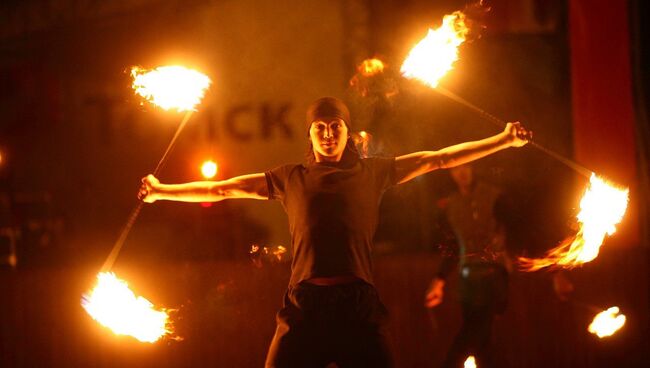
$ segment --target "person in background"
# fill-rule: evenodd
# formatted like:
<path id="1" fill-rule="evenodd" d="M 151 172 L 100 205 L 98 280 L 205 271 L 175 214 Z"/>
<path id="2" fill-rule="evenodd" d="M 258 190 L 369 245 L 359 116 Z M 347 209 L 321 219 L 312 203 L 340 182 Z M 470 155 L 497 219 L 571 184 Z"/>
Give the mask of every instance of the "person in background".
<path id="1" fill-rule="evenodd" d="M 476 179 L 471 164 L 466 164 L 449 169 L 457 189 L 444 203 L 444 219 L 452 233 L 452 244 L 447 244 L 447 250 L 444 254 L 439 271 L 432 281 L 425 297 L 425 305 L 429 308 L 434 308 L 442 302 L 447 277 L 454 268 L 458 266 L 459 274 L 460 303 L 462 310 L 462 325 L 447 354 L 443 364 L 444 368 L 461 367 L 466 358 L 471 355 L 475 356 L 478 367 L 487 368 L 496 366 L 494 355 L 490 346 L 490 340 L 493 320 L 495 316 L 505 311 L 508 299 L 508 275 L 511 265 L 505 246 L 505 228 L 494 211 L 501 197 L 501 192 L 497 187 Z"/>

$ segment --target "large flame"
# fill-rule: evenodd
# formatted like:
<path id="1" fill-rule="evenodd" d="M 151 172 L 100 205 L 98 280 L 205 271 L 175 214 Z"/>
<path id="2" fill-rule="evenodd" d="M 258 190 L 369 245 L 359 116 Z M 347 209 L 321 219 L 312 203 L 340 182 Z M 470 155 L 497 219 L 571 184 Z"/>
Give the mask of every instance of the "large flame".
<path id="1" fill-rule="evenodd" d="M 168 314 L 163 310 L 156 310 L 151 302 L 140 296 L 136 296 L 128 287 L 126 282 L 117 278 L 113 273 L 103 272 L 97 275 L 98 282 L 96 286 L 82 298 L 82 306 L 92 318 L 119 335 L 129 335 L 142 342 L 152 343 L 172 332 Z"/>
<path id="2" fill-rule="evenodd" d="M 435 30 L 429 29 L 427 36 L 417 44 L 413 48 L 402 65 L 401 70 L 402 75 L 408 78 L 414 78 L 434 88 L 438 85 L 439 80 L 452 68 L 454 63 L 458 58 L 458 47 L 464 42 L 469 31 L 465 21 L 465 14 L 459 11 L 457 11 L 451 14 L 445 15 L 442 22 L 442 26 Z"/>
<path id="3" fill-rule="evenodd" d="M 464 364 L 464 368 L 477 368 L 476 362 L 474 356 L 470 355 L 465 361 Z"/>
<path id="4" fill-rule="evenodd" d="M 166 110 L 174 109 L 178 111 L 195 111 L 195 106 L 199 104 L 211 82 L 207 76 L 195 70 L 189 69 L 182 66 L 163 66 L 149 71 L 136 67 L 132 67 L 131 74 L 134 80 L 132 86 L 135 92 L 154 104 Z"/>
<path id="5" fill-rule="evenodd" d="M 589 186 L 580 203 L 581 210 L 577 217 L 580 226 L 575 236 L 566 239 L 557 247 L 547 252 L 544 258 L 536 259 L 521 257 L 519 259 L 521 269 L 525 271 L 534 271 L 551 266 L 566 268 L 571 268 L 593 260 L 598 256 L 599 250 L 604 240 L 606 235 L 612 235 L 616 230 L 615 226 L 620 222 L 627 209 L 629 190 L 617 188 L 607 183 L 592 173 Z"/>
<path id="6" fill-rule="evenodd" d="M 606 337 L 612 335 L 621 328 L 622 328 L 626 321 L 626 316 L 618 313 L 620 312 L 618 307 L 614 306 L 596 315 L 588 328 L 588 332 L 595 334 L 600 338 Z"/>

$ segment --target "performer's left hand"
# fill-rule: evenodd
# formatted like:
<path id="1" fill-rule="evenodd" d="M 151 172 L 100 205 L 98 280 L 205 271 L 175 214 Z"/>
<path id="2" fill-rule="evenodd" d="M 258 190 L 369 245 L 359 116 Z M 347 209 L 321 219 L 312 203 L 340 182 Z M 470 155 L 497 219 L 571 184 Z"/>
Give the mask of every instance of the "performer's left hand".
<path id="1" fill-rule="evenodd" d="M 507 137 L 512 147 L 520 147 L 525 145 L 531 140 L 533 135 L 531 131 L 526 130 L 521 124 L 520 122 L 508 122 L 504 130 L 504 133 Z"/>

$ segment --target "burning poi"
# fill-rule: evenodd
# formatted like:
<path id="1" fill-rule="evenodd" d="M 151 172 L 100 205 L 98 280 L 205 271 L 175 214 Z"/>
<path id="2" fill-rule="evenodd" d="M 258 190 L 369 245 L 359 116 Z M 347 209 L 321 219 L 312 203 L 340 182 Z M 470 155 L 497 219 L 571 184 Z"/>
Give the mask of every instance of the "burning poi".
<path id="1" fill-rule="evenodd" d="M 444 16 L 441 27 L 435 30 L 429 29 L 427 36 L 414 47 L 411 50 L 401 67 L 402 75 L 407 78 L 414 78 L 433 88 L 437 87 L 440 79 L 452 68 L 454 63 L 458 60 L 458 48 L 465 40 L 469 30 L 465 22 L 465 14 L 459 11 Z"/>
<path id="2" fill-rule="evenodd" d="M 519 258 L 520 268 L 526 271 L 535 271 L 549 266 L 567 268 L 572 268 L 591 261 L 597 257 L 606 235 L 612 235 L 616 230 L 616 226 L 622 219 L 627 207 L 629 190 L 617 188 L 592 174 L 589 186 L 580 203 L 581 212 L 576 216 L 579 223 L 579 229 L 575 235 L 566 239 L 557 247 L 547 252 L 543 258 L 535 259 L 523 257 Z"/>
<path id="3" fill-rule="evenodd" d="M 95 287 L 82 297 L 82 306 L 96 321 L 112 330 L 115 334 L 132 336 L 140 341 L 153 343 L 164 336 L 169 336 L 172 332 L 168 312 L 164 309 L 156 308 L 146 299 L 136 295 L 128 288 L 128 284 L 109 272 L 124 242 L 142 207 L 140 201 L 133 211 L 97 277 L 98 281 Z M 207 76 L 197 71 L 180 66 L 163 66 L 150 71 L 135 67 L 130 71 L 134 80 L 132 86 L 135 92 L 154 104 L 166 110 L 174 110 L 186 113 L 154 172 L 159 172 L 180 133 L 201 100 L 211 82 Z"/>
<path id="4" fill-rule="evenodd" d="M 131 336 L 142 342 L 152 343 L 172 332 L 169 316 L 165 309 L 156 309 L 151 302 L 140 296 L 136 296 L 129 288 L 126 282 L 117 278 L 112 272 L 105 272 L 97 274 L 97 286 L 82 298 L 82 306 L 93 319 L 112 330 L 115 334 Z"/>
<path id="5" fill-rule="evenodd" d="M 471 355 L 465 360 L 463 368 L 477 368 L 476 361 L 474 356 Z"/>
<path id="6" fill-rule="evenodd" d="M 148 71 L 138 67 L 133 67 L 131 73 L 133 80 L 132 86 L 135 92 L 149 101 L 165 110 L 175 110 L 180 112 L 189 111 L 194 111 L 204 96 L 206 90 L 212 81 L 207 76 L 195 70 L 189 69 L 182 66 L 163 66 L 152 70 Z"/>
<path id="7" fill-rule="evenodd" d="M 618 307 L 614 306 L 596 315 L 588 328 L 588 331 L 596 335 L 600 338 L 607 337 L 612 335 L 622 328 L 626 321 L 626 316 L 618 313 L 620 312 Z"/>

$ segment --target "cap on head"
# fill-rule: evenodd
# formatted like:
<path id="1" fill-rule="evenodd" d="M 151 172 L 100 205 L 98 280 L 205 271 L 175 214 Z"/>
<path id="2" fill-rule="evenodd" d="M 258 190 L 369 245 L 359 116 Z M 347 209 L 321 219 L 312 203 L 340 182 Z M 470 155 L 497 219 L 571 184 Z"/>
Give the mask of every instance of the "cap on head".
<path id="1" fill-rule="evenodd" d="M 325 121 L 329 119 L 333 119 L 338 118 L 344 121 L 349 129 L 351 129 L 350 113 L 344 102 L 339 99 L 332 97 L 323 97 L 314 101 L 307 110 L 306 117 L 306 121 L 308 129 L 314 121 L 322 120 Z"/>

